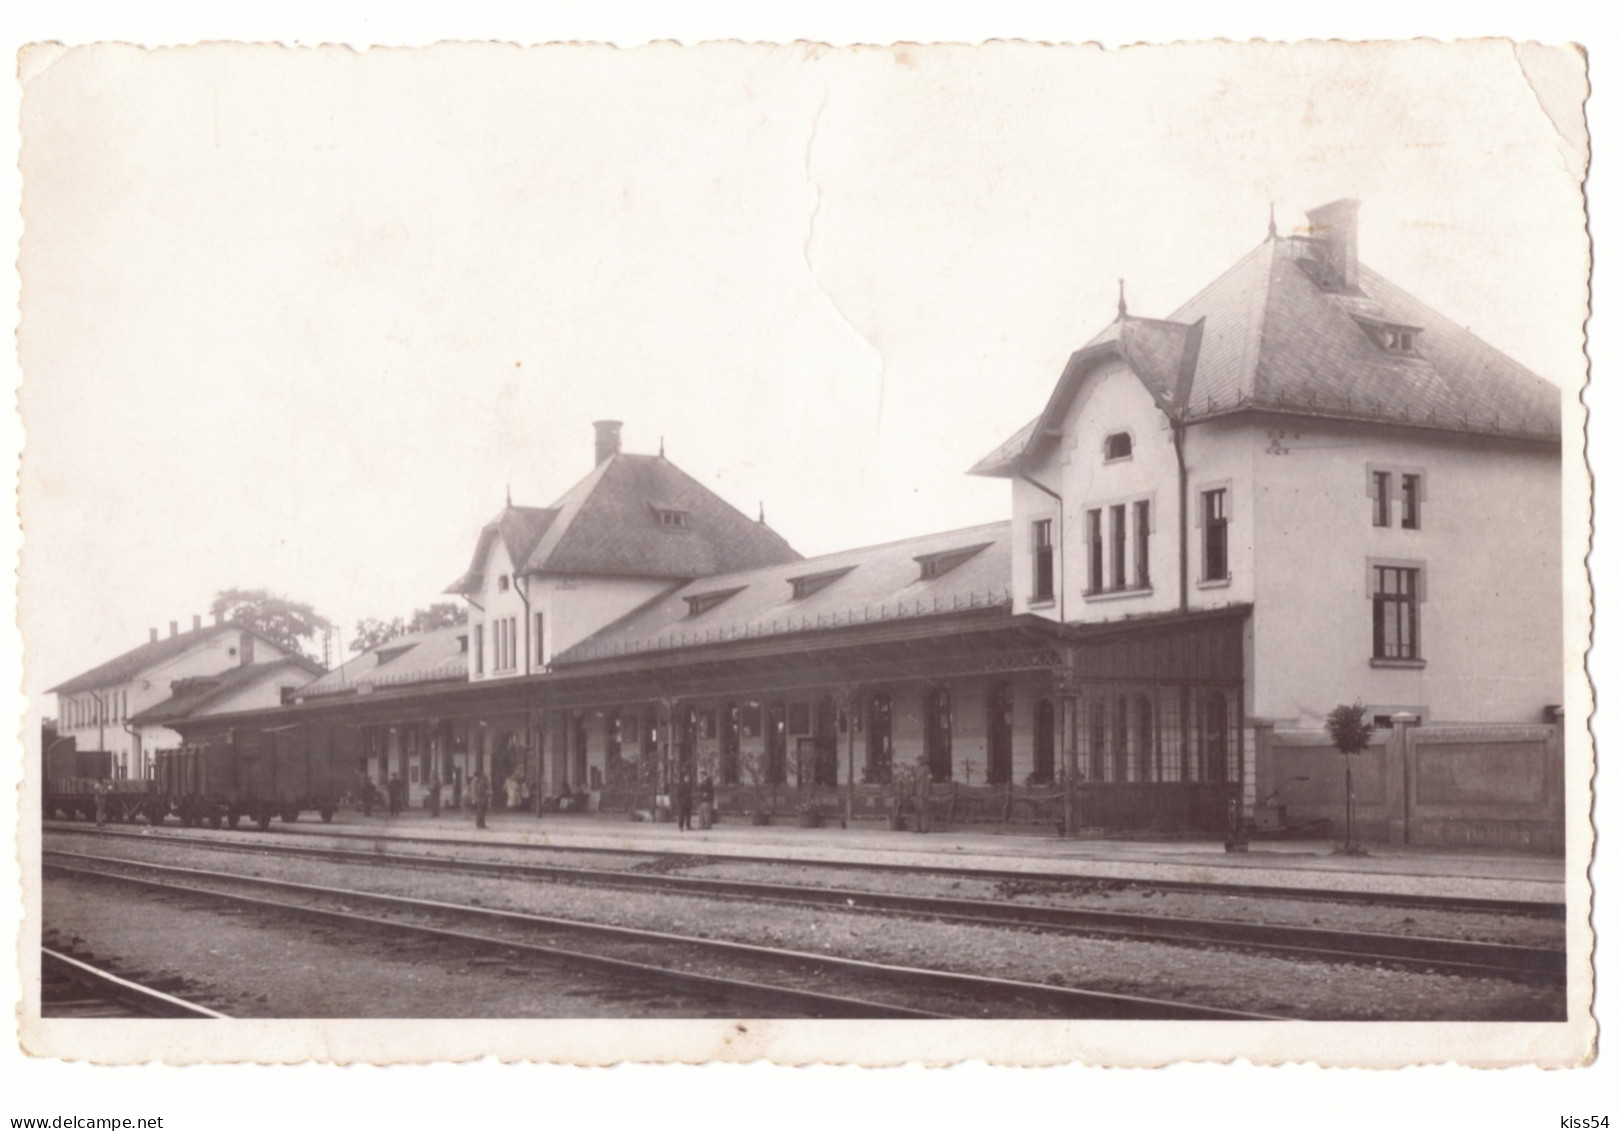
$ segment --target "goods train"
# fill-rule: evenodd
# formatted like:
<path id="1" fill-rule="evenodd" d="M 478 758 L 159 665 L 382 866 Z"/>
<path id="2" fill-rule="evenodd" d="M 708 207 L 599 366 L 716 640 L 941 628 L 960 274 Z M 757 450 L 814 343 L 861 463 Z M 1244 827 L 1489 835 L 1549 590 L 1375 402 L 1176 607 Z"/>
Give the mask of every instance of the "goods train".
<path id="1" fill-rule="evenodd" d="M 236 826 L 245 816 L 265 830 L 275 816 L 292 823 L 304 811 L 315 811 L 330 822 L 339 796 L 350 789 L 358 754 L 356 731 L 343 725 L 315 722 L 268 730 L 236 728 L 189 736 L 182 747 L 157 752 L 153 779 L 109 779 L 110 754 L 92 751 L 72 752 L 71 765 L 58 758 L 48 762 L 44 806 L 45 817 L 94 819 L 98 783 L 104 792 L 107 820 L 160 822 L 172 813 L 184 825 Z"/>

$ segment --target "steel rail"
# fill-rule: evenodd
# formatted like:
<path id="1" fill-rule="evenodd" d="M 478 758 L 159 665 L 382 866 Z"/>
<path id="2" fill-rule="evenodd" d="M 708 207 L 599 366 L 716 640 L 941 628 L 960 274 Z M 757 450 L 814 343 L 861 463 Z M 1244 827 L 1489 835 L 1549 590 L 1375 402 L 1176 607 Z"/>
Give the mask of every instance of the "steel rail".
<path id="1" fill-rule="evenodd" d="M 1189 1020 L 1291 1020 L 1281 1016 L 958 972 L 904 966 L 803 951 L 467 905 L 121 859 L 47 850 L 45 855 L 121 866 L 189 879 L 239 884 L 324 898 L 364 901 L 397 911 L 456 916 L 506 925 L 576 933 L 623 942 L 694 948 L 721 957 L 807 965 L 861 978 L 877 977 L 886 985 L 905 983 L 922 990 L 986 993 L 999 1000 L 1014 996 L 1032 1000 L 1070 1019 Z M 281 903 L 233 893 L 158 881 L 96 867 L 78 868 L 45 860 L 44 869 L 227 901 L 279 912 L 421 933 L 442 932 L 445 937 L 508 950 L 530 946 L 491 936 L 477 936 L 388 919 L 375 919 L 303 904 Z M 565 961 L 618 962 L 622 960 L 558 949 L 554 955 Z M 643 966 L 661 977 L 692 977 L 690 972 Z M 906 1016 L 950 1016 L 908 1010 Z M 904 1009 L 863 1001 L 864 1006 L 882 1009 Z M 742 983 L 764 993 L 778 988 Z"/>
<path id="2" fill-rule="evenodd" d="M 47 947 L 40 948 L 42 970 L 50 968 L 77 982 L 98 996 L 135 1009 L 138 1013 L 154 1017 L 194 1019 L 229 1019 L 226 1015 L 140 984 Z"/>
<path id="3" fill-rule="evenodd" d="M 1566 956 L 1562 950 L 1505 943 L 1173 916 L 770 883 L 498 861 L 474 861 L 422 854 L 365 852 L 297 845 L 227 842 L 206 838 L 166 837 L 171 841 L 208 850 L 292 856 L 354 864 L 379 865 L 540 880 L 619 890 L 649 890 L 787 904 L 835 907 L 842 911 L 914 915 L 994 927 L 1020 927 L 1184 945 L 1234 947 L 1318 960 L 1395 965 L 1456 974 L 1463 977 L 1500 976 L 1554 981 L 1566 978 Z"/>
<path id="4" fill-rule="evenodd" d="M 978 879 L 997 882 L 1051 883 L 1068 885 L 1089 883 L 1190 893 L 1466 912 L 1494 913 L 1559 920 L 1567 918 L 1564 902 L 1387 892 L 1353 891 L 1271 885 L 1112 876 L 1083 872 L 1001 870 L 945 865 L 923 865 L 883 861 L 764 856 L 728 852 L 723 845 L 701 853 L 669 850 L 661 847 L 635 848 L 498 841 L 487 839 L 414 836 L 407 834 L 344 832 L 325 827 L 293 831 L 282 826 L 281 834 L 302 838 L 323 837 L 376 844 L 383 841 L 422 845 L 584 855 L 702 859 L 783 867 L 793 865 L 839 870 Z M 42 828 L 52 832 L 146 839 L 157 837 L 188 843 L 224 844 L 231 841 L 279 850 L 278 843 L 240 840 L 242 836 L 269 835 L 219 831 L 218 838 L 189 836 L 151 826 L 142 832 L 104 828 L 97 829 L 73 822 L 47 821 Z"/>

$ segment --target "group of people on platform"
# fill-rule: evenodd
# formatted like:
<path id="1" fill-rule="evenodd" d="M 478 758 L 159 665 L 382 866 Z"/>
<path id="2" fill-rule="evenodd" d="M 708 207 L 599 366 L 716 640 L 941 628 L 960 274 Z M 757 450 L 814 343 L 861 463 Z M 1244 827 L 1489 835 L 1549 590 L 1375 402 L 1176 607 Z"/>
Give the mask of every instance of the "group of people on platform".
<path id="1" fill-rule="evenodd" d="M 359 804 L 364 815 L 369 817 L 385 797 L 389 816 L 399 816 L 409 805 L 409 789 L 396 772 L 390 776 L 383 789 L 379 790 L 368 775 L 363 775 L 359 789 Z M 487 816 L 495 797 L 495 790 L 489 778 L 480 767 L 473 772 L 465 787 L 465 801 L 479 828 L 486 828 Z M 506 808 L 513 811 L 523 811 L 533 806 L 533 795 L 525 775 L 520 769 L 513 772 L 501 786 Z M 428 777 L 423 805 L 431 817 L 438 817 L 444 806 L 444 783 L 436 772 Z M 568 791 L 565 787 L 551 807 L 560 810 L 584 806 L 588 798 Z M 452 807 L 459 809 L 463 801 L 463 787 L 458 770 L 453 781 Z"/>
<path id="2" fill-rule="evenodd" d="M 685 831 L 692 829 L 693 805 L 693 784 L 690 772 L 682 772 L 676 784 L 674 801 L 678 830 Z M 715 787 L 712 776 L 705 774 L 695 789 L 698 803 L 698 829 L 712 828 L 715 802 Z"/>

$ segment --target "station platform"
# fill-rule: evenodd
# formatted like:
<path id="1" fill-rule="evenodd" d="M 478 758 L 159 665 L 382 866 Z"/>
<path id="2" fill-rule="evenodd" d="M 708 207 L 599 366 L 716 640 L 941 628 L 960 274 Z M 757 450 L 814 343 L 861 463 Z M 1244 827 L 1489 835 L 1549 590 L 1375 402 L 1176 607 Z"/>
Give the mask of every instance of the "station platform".
<path id="1" fill-rule="evenodd" d="M 1128 880 L 1154 880 L 1550 903 L 1564 903 L 1567 863 L 1559 857 L 1500 852 L 1367 843 L 1365 856 L 1333 855 L 1334 843 L 1323 841 L 1254 841 L 1246 852 L 1227 852 L 1221 841 L 1084 838 L 1071 839 L 970 830 L 908 832 L 859 823 L 847 829 L 831 824 L 814 830 L 781 823 L 757 827 L 733 818 L 706 830 L 680 831 L 673 823 L 649 823 L 589 814 L 520 814 L 492 811 L 482 831 L 466 811 L 445 810 L 438 819 L 413 809 L 397 817 L 339 812 L 331 825 L 302 823 L 271 828 L 311 833 L 327 830 L 387 837 L 473 840 L 515 845 L 752 857 L 827 863 L 876 863 Z"/>

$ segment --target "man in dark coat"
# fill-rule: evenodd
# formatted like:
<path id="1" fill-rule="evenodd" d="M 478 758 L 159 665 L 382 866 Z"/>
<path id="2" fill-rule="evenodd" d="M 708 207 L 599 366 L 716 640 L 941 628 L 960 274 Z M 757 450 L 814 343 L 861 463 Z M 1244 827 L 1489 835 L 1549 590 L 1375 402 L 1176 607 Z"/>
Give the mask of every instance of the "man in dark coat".
<path id="1" fill-rule="evenodd" d="M 440 815 L 442 796 L 442 782 L 437 772 L 433 772 L 428 784 L 428 803 L 430 815 L 435 818 Z"/>
<path id="2" fill-rule="evenodd" d="M 686 831 L 690 829 L 692 812 L 693 796 L 692 786 L 689 775 L 682 773 L 679 779 L 676 790 L 676 802 L 678 825 L 679 831 Z"/>
<path id="3" fill-rule="evenodd" d="M 404 785 L 399 776 L 395 774 L 390 777 L 388 784 L 389 812 L 390 816 L 398 816 L 402 812 L 404 797 Z"/>
<path id="4" fill-rule="evenodd" d="M 470 798 L 476 819 L 476 828 L 487 828 L 486 821 L 491 799 L 491 786 L 488 779 L 480 768 L 475 774 L 470 783 Z"/>

